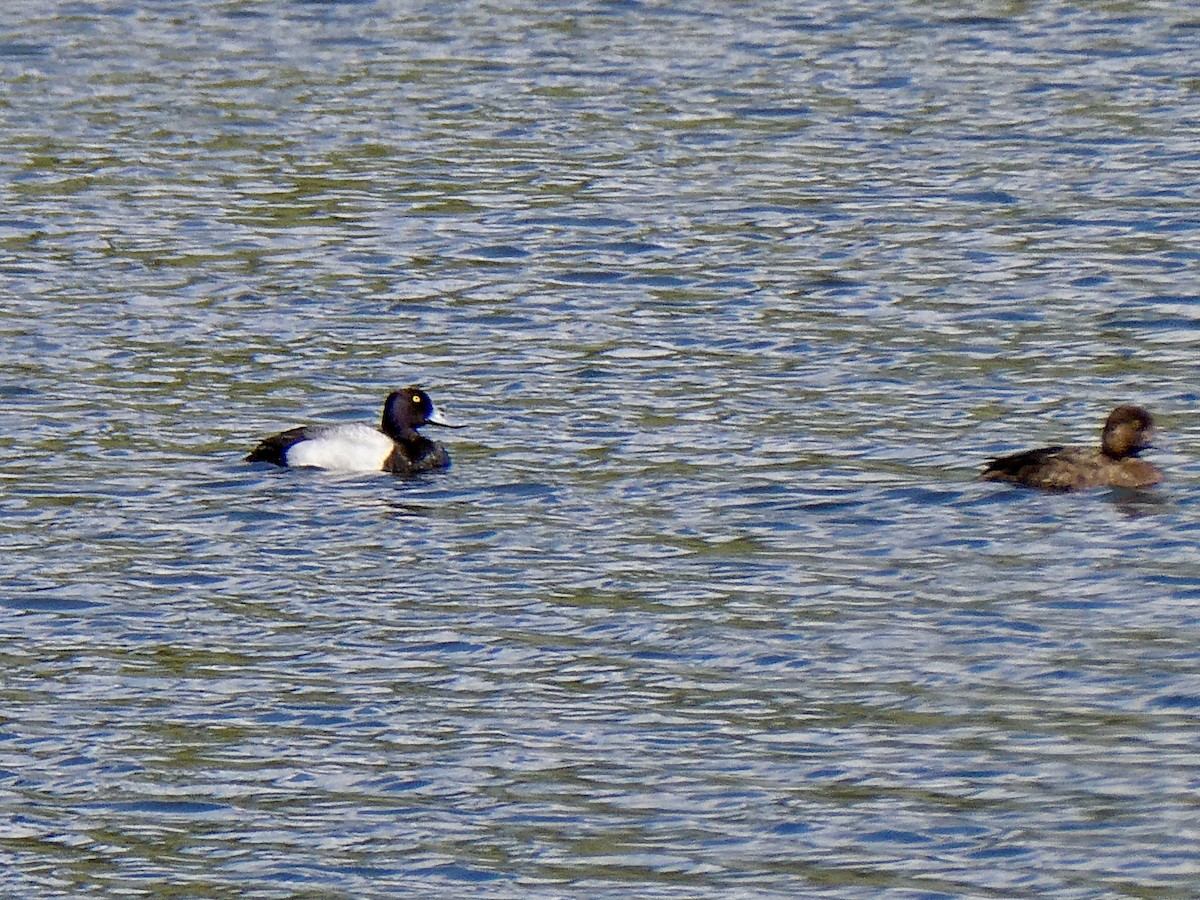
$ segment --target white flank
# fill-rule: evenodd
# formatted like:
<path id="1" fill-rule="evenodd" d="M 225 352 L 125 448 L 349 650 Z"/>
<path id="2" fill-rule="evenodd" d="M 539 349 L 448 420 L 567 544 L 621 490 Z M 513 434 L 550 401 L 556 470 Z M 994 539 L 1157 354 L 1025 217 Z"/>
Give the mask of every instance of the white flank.
<path id="1" fill-rule="evenodd" d="M 334 470 L 351 471 L 380 471 L 395 446 L 392 440 L 376 429 L 363 425 L 333 426 L 309 439 L 294 444 L 286 453 L 288 466 L 308 466 Z"/>

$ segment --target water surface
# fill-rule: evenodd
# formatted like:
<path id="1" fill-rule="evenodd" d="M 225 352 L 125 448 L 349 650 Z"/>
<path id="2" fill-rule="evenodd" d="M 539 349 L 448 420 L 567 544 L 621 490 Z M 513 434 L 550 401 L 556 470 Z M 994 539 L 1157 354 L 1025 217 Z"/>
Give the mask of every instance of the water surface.
<path id="1" fill-rule="evenodd" d="M 12 895 L 655 897 L 1184 897 L 1200 893 L 1200 559 L 1197 555 L 1196 386 L 1200 18 L 1183 3 L 963 7 L 955 4 L 554 4 L 208 3 L 9 3 L 0 15 L 0 436 L 0 886 Z M 388 389 L 419 381 L 466 430 L 446 433 L 454 468 L 410 481 L 246 466 L 240 459 L 260 436 L 305 421 L 374 421 Z M 1129 400 L 1155 411 L 1167 484 L 1141 495 L 1040 496 L 971 480 L 984 458 L 1040 442 L 1093 442 L 1109 408 Z"/>

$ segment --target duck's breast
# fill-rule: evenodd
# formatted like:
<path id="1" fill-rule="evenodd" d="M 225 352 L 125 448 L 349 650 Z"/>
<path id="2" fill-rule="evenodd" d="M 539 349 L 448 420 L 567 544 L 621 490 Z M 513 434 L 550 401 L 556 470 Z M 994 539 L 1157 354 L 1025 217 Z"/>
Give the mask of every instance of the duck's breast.
<path id="1" fill-rule="evenodd" d="M 442 444 L 420 436 L 417 441 L 401 441 L 396 444 L 395 452 L 390 455 L 383 468 L 397 474 L 411 474 L 449 467 L 450 463 L 449 455 Z"/>
<path id="2" fill-rule="evenodd" d="M 1107 483 L 1113 487 L 1129 488 L 1138 489 L 1151 487 L 1160 483 L 1163 479 L 1162 472 L 1155 466 L 1143 460 L 1136 458 L 1128 458 L 1114 465 Z"/>

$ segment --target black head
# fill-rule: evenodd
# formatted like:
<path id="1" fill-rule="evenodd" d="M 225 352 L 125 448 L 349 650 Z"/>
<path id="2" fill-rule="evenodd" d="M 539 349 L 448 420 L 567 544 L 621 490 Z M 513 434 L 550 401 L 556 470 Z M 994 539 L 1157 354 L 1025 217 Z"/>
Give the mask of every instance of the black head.
<path id="1" fill-rule="evenodd" d="M 381 430 L 392 437 L 407 437 L 419 427 L 429 424 L 457 427 L 443 419 L 438 412 L 428 394 L 418 386 L 411 386 L 404 389 L 391 392 L 386 399 L 383 412 Z"/>
<path id="2" fill-rule="evenodd" d="M 1102 434 L 1101 450 L 1108 457 L 1119 460 L 1129 457 L 1136 457 L 1141 450 L 1149 448 L 1152 444 L 1154 429 L 1153 417 L 1145 409 L 1134 405 L 1122 405 L 1114 409 L 1105 422 Z"/>

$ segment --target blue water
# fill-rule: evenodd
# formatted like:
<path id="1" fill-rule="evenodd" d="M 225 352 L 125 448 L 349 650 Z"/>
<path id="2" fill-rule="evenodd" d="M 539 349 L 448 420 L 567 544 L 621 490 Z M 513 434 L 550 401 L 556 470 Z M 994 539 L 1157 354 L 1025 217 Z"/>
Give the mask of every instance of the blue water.
<path id="1" fill-rule="evenodd" d="M 962 897 L 1186 897 L 1200 894 L 1200 576 L 1196 404 L 1200 17 L 1183 3 L 960 7 L 919 4 L 459 4 L 329 3 L 17 3 L 0 10 L 0 890 L 14 896 Z M 254 467 L 240 460 L 261 436 L 304 422 L 375 422 L 387 390 L 418 382 L 467 430 L 443 432 L 454 467 L 412 480 Z M 1094 443 L 1106 413 L 1134 401 L 1155 413 L 1165 485 L 1148 493 L 1045 496 L 972 480 L 988 456 L 1042 443 Z"/>

